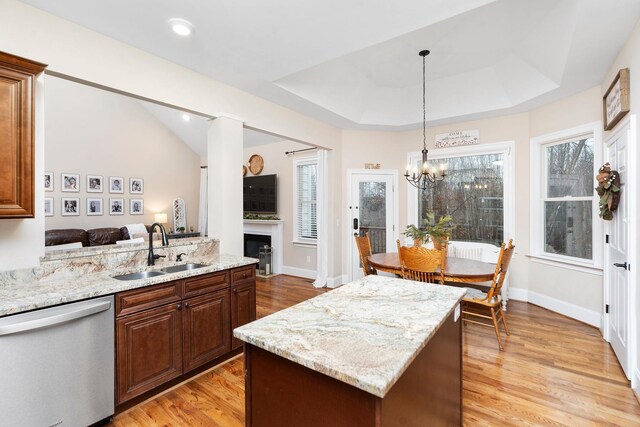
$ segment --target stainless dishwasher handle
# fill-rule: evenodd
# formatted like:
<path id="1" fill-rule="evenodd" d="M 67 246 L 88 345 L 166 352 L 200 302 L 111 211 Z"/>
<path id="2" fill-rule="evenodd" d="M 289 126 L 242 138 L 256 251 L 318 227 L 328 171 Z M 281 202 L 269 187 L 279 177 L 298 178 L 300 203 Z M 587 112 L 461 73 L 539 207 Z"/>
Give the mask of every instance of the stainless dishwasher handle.
<path id="1" fill-rule="evenodd" d="M 68 311 L 64 311 L 51 315 L 45 315 L 41 318 L 32 319 L 21 321 L 14 323 L 0 326 L 0 336 L 10 335 L 16 333 L 34 330 L 52 326 L 73 320 L 89 316 L 100 312 L 109 310 L 111 307 L 111 301 L 100 301 L 89 305 L 85 305 L 79 308 L 71 306 Z"/>

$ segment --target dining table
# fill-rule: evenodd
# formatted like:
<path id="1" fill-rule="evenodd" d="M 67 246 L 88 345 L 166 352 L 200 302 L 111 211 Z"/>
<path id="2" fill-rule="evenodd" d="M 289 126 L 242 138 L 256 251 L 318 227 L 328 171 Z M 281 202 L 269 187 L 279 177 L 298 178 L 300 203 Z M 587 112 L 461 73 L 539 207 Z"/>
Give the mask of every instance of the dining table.
<path id="1" fill-rule="evenodd" d="M 496 266 L 494 263 L 489 263 L 470 259 L 447 256 L 445 259 L 444 278 L 446 282 L 460 282 L 471 283 L 491 281 L 494 275 Z M 377 270 L 395 274 L 401 275 L 401 269 L 399 255 L 397 252 L 387 252 L 370 255 L 368 259 L 371 265 Z"/>

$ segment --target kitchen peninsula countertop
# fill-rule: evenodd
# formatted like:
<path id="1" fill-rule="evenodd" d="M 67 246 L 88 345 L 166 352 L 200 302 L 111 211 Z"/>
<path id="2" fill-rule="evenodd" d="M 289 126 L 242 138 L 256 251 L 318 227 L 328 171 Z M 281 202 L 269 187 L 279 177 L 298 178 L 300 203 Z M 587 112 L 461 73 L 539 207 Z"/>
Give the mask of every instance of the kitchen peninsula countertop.
<path id="1" fill-rule="evenodd" d="M 462 288 L 428 284 L 374 275 L 370 275 L 287 309 L 283 310 L 234 330 L 234 336 L 248 343 L 379 397 L 384 397 L 458 305 L 466 290 Z"/>
<path id="2" fill-rule="evenodd" d="M 0 276 L 0 317 L 31 310 L 82 300 L 161 283 L 257 263 L 257 259 L 223 254 L 210 256 L 204 251 L 194 250 L 193 255 L 180 262 L 165 261 L 154 266 L 147 267 L 145 262 L 147 254 L 147 243 L 130 247 L 113 247 L 109 249 L 102 247 L 94 250 L 88 249 L 81 252 L 61 252 L 44 257 L 51 262 L 69 261 L 68 274 L 55 274 L 48 271 L 42 272 L 43 268 L 39 267 L 32 270 L 18 270 L 14 272 L 3 272 Z M 169 273 L 144 279 L 125 281 L 115 279 L 113 276 L 135 272 L 157 270 L 186 262 L 207 264 L 206 267 L 174 273 Z M 100 256 L 126 256 L 131 253 L 135 253 L 134 257 L 129 258 L 118 267 L 100 266 L 98 260 Z M 169 247 L 155 247 L 156 254 L 165 250 L 172 250 L 176 252 L 187 246 L 202 243 L 203 239 L 179 239 L 190 242 L 171 243 Z"/>

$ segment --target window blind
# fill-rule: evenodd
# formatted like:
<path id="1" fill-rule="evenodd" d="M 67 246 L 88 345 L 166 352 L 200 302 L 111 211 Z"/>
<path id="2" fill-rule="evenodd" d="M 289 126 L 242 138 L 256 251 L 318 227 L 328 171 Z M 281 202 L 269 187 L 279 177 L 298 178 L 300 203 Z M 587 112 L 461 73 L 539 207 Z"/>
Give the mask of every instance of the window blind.
<path id="1" fill-rule="evenodd" d="M 317 177 L 317 163 L 314 161 L 298 164 L 297 169 L 297 237 L 300 239 L 317 239 L 317 197 L 316 193 Z"/>

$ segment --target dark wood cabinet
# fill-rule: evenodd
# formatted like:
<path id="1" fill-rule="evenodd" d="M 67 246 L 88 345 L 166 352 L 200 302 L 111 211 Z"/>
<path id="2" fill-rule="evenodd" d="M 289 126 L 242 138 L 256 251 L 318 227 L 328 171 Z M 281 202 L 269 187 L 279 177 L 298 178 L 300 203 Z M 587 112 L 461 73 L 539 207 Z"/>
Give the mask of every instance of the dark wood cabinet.
<path id="1" fill-rule="evenodd" d="M 174 303 L 121 318 L 116 320 L 116 366 L 117 402 L 120 403 L 139 395 L 182 374 L 182 315 L 180 303 Z"/>
<path id="2" fill-rule="evenodd" d="M 116 401 L 118 405 L 168 382 L 229 353 L 240 346 L 236 339 L 232 348 L 232 329 L 254 320 L 256 316 L 255 295 L 255 264 L 250 266 L 216 272 L 118 293 L 116 297 Z"/>
<path id="3" fill-rule="evenodd" d="M 183 304 L 183 359 L 184 372 L 187 372 L 208 362 L 230 351 L 229 302 L 229 290 L 225 290 L 185 300 Z"/>
<path id="4" fill-rule="evenodd" d="M 232 270 L 231 275 L 231 330 L 248 323 L 256 319 L 256 298 L 255 265 L 244 266 Z M 233 337 L 231 345 L 232 350 L 236 349 L 242 346 L 242 341 Z"/>
<path id="5" fill-rule="evenodd" d="M 0 218 L 35 218 L 34 187 L 34 122 L 35 88 L 36 76 L 44 71 L 45 65 L 5 53 L 0 51 Z"/>
<path id="6" fill-rule="evenodd" d="M 256 297 L 255 280 L 251 283 L 247 283 L 233 286 L 231 294 L 231 330 L 251 322 L 256 319 Z M 233 336 L 231 349 L 236 349 L 242 346 L 243 342 Z"/>

